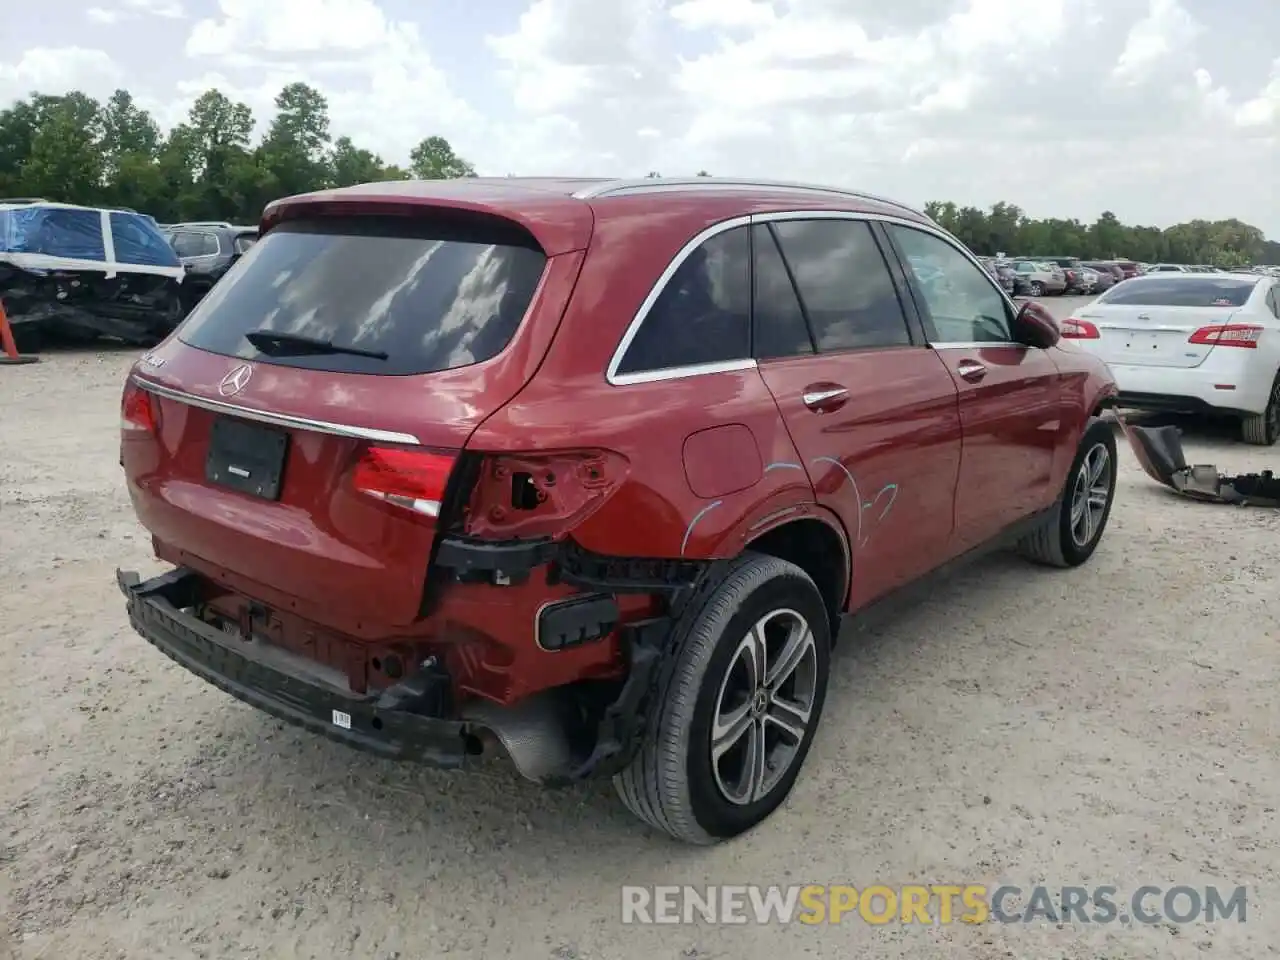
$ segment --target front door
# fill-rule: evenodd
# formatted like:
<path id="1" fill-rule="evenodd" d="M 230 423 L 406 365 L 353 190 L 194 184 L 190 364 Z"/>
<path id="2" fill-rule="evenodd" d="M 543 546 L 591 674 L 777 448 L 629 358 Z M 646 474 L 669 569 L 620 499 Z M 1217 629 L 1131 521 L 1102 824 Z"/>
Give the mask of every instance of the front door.
<path id="1" fill-rule="evenodd" d="M 957 546 L 960 551 L 981 544 L 1011 524 L 1051 504 L 1059 492 L 1054 485 L 1054 465 L 1064 429 L 1060 406 L 1059 370 L 1047 351 L 1014 342 L 1011 330 L 1013 306 L 971 257 L 940 234 L 894 224 L 885 229 L 900 252 L 932 346 L 951 374 L 958 391 L 963 447 L 955 504 Z"/>
<path id="2" fill-rule="evenodd" d="M 923 343 L 923 328 L 908 322 L 915 317 L 904 285 L 895 281 L 869 223 L 855 219 L 798 219 L 798 213 L 754 226 L 754 349 L 761 374 L 774 397 L 820 502 L 841 517 L 849 538 L 853 563 L 850 606 L 855 609 L 942 563 L 952 538 L 954 493 L 960 460 L 960 430 L 956 387 L 936 352 Z"/>

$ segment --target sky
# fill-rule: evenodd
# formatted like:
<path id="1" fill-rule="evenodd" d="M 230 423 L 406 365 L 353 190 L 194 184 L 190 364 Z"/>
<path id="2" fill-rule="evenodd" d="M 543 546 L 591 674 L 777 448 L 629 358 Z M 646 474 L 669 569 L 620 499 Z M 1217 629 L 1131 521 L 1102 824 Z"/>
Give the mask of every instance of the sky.
<path id="1" fill-rule="evenodd" d="M 213 86 L 253 107 L 261 129 L 269 121 L 273 97 L 288 81 L 305 80 L 329 97 L 332 130 L 398 164 L 425 135 L 441 134 L 484 175 L 688 175 L 704 169 L 720 175 L 794 180 L 854 187 L 920 205 L 932 198 L 985 207 L 1003 199 L 1038 217 L 1093 218 L 1108 209 L 1126 222 L 1165 226 L 1189 219 L 1238 217 L 1280 237 L 1280 0 L 471 0 L 1 0 L 0 106 L 29 93 L 80 89 L 100 98 L 125 85 L 165 128 L 181 120 L 197 94 Z"/>

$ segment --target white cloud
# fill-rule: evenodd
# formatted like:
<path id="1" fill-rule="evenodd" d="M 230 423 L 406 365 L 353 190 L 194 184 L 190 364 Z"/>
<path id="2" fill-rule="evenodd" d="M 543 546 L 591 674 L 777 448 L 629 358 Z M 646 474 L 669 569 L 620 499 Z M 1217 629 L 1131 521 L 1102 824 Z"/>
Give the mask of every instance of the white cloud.
<path id="1" fill-rule="evenodd" d="M 12 100 L 27 96 L 33 91 L 48 93 L 62 93 L 74 89 L 82 89 L 97 97 L 109 92 L 124 81 L 125 71 L 104 51 L 73 46 L 65 47 L 40 47 L 26 49 L 14 63 L 0 62 L 0 103 L 6 104 Z"/>
<path id="2" fill-rule="evenodd" d="M 205 11 L 183 24 L 178 0 L 95 0 L 89 20 L 130 22 L 129 46 L 104 52 L 49 37 L 0 65 L 0 97 L 77 87 L 99 97 L 124 84 L 167 126 L 181 119 L 195 96 L 212 85 L 249 104 L 261 122 L 269 121 L 278 89 L 295 79 L 313 84 L 330 100 L 332 129 L 402 164 L 418 139 L 438 132 L 486 173 L 690 174 L 704 168 L 720 174 L 800 179 L 856 186 L 918 203 L 934 197 L 984 205 L 1004 198 L 1035 214 L 1090 218 L 1109 208 L 1128 221 L 1166 223 L 1197 216 L 1240 215 L 1280 236 L 1280 192 L 1274 189 L 1280 133 L 1280 62 L 1268 37 L 1280 36 L 1280 6 L 1273 0 L 1236 0 L 1230 11 L 1181 0 L 875 0 L 527 0 L 515 17 L 479 3 L 472 21 L 444 20 L 438 8 L 376 0 L 203 0 Z M 187 58 L 154 58 L 174 42 Z"/>
<path id="3" fill-rule="evenodd" d="M 1177 0 L 1150 0 L 1147 15 L 1132 26 L 1127 35 L 1125 46 L 1113 71 L 1114 78 L 1124 82 L 1136 83 L 1144 79 L 1151 69 L 1166 59 L 1187 48 L 1201 31 L 1201 26 Z"/>

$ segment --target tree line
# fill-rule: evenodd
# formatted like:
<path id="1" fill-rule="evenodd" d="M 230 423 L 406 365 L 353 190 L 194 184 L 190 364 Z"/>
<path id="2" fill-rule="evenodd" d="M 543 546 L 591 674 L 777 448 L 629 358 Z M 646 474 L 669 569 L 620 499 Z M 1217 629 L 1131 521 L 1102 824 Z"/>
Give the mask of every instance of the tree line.
<path id="1" fill-rule="evenodd" d="M 252 143 L 255 120 L 250 108 L 211 88 L 194 101 L 186 119 L 165 135 L 150 113 L 138 107 L 128 90 L 117 90 L 103 104 L 79 91 L 57 96 L 35 93 L 0 112 L 0 197 L 32 197 L 97 206 L 123 206 L 153 215 L 158 221 L 219 220 L 254 223 L 267 203 L 279 197 L 330 187 L 382 180 L 475 176 L 474 168 L 441 136 L 427 136 L 411 151 L 407 168 L 392 164 L 344 136 L 332 138 L 326 97 L 305 83 L 286 85 L 275 98 L 275 115 L 259 143 Z"/>
<path id="2" fill-rule="evenodd" d="M 38 197 L 88 205 L 127 207 L 150 214 L 160 221 L 217 220 L 256 223 L 264 206 L 274 198 L 318 189 L 381 180 L 475 176 L 475 169 L 441 136 L 427 136 L 411 152 L 405 168 L 331 132 L 326 97 L 306 83 L 290 83 L 275 97 L 275 114 L 259 142 L 253 143 L 255 120 L 251 109 L 213 88 L 198 96 L 185 119 L 166 134 L 123 88 L 102 103 L 77 90 L 60 96 L 35 93 L 0 111 L 0 197 Z M 1050 255 L 1216 264 L 1222 266 L 1280 262 L 1280 242 L 1267 241 L 1259 229 L 1238 220 L 1193 221 L 1164 228 L 1126 225 L 1107 211 L 1090 225 L 1077 220 L 1033 219 L 1013 203 L 997 203 L 988 210 L 933 200 L 924 208 L 931 217 L 979 254 Z"/>

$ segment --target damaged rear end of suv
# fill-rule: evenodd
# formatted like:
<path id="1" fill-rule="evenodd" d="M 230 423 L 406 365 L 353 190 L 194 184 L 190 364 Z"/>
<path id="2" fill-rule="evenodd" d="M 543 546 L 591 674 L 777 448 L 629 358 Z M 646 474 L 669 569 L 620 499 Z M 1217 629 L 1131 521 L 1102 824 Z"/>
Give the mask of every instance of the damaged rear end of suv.
<path id="1" fill-rule="evenodd" d="M 1094 415 L 1112 384 L 1100 360 L 1058 347 L 1059 331 L 1035 304 L 1018 308 L 966 249 L 917 210 L 851 190 L 741 181 L 473 180 L 368 184 L 282 199 L 265 210 L 259 238 L 168 338 L 132 368 L 122 398 L 121 460 L 134 508 L 168 571 L 146 581 L 129 570 L 117 574 L 135 630 L 194 674 L 269 714 L 373 754 L 455 769 L 494 747 L 528 779 L 547 786 L 610 776 L 623 803 L 644 822 L 688 843 L 710 843 L 740 834 L 772 815 L 793 788 L 820 722 L 840 618 L 983 543 L 1017 544 L 1038 563 L 1071 568 L 1089 559 L 1106 524 L 1114 483 L 1115 437 Z M 966 422 L 962 395 L 1006 412 Z M 987 495 L 996 476 L 1009 495 Z"/>

